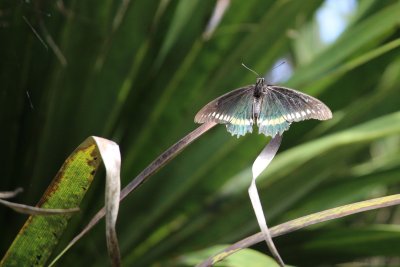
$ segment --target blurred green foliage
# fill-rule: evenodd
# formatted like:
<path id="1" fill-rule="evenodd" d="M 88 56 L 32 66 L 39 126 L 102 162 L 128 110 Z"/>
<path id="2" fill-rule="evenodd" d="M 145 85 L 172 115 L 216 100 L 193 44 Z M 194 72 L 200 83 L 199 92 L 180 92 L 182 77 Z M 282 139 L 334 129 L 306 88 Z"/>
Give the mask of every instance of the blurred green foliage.
<path id="1" fill-rule="evenodd" d="M 59 1 L 23 1 L 1 0 L 0 7 L 0 113 L 2 149 L 1 158 L 1 191 L 23 186 L 25 192 L 15 201 L 35 204 L 67 156 L 90 134 L 105 137 L 120 143 L 123 160 L 122 185 L 126 184 L 159 154 L 197 126 L 193 122 L 194 115 L 202 106 L 223 93 L 254 82 L 255 76 L 241 66 L 242 61 L 262 74 L 283 60 L 294 70 L 289 80 L 282 84 L 313 95 L 325 102 L 334 111 L 334 119 L 326 122 L 309 121 L 295 124 L 285 133 L 280 151 L 259 182 L 260 193 L 270 225 L 346 203 L 398 192 L 400 177 L 400 122 L 398 113 L 400 106 L 400 52 L 399 45 L 400 1 L 367 0 L 356 2 L 354 13 L 346 18 L 348 26 L 334 42 L 325 45 L 320 38 L 315 12 L 325 3 L 320 0 L 300 1 L 268 0 L 232 1 L 209 39 L 203 35 L 218 1 L 191 0 Z M 222 126 L 218 126 L 189 147 L 179 156 L 122 203 L 117 227 L 124 266 L 174 266 L 182 263 L 180 257 L 197 250 L 233 242 L 259 230 L 247 194 L 250 178 L 249 167 L 268 140 L 263 136 L 254 134 L 238 139 L 231 137 Z M 327 223 L 276 239 L 277 248 L 287 264 L 304 266 L 358 262 L 380 265 L 398 264 L 399 230 L 394 224 L 399 222 L 398 208 L 388 208 Z M 94 229 L 59 261 L 59 266 L 108 266 L 103 223 Z M 83 212 L 72 220 L 66 233 L 60 241 L 59 250 L 81 229 L 104 202 L 103 179 L 96 178 L 84 201 Z M 1 251 L 6 251 L 26 218 L 2 207 L 0 211 Z M 266 251 L 264 243 L 254 248 Z"/>

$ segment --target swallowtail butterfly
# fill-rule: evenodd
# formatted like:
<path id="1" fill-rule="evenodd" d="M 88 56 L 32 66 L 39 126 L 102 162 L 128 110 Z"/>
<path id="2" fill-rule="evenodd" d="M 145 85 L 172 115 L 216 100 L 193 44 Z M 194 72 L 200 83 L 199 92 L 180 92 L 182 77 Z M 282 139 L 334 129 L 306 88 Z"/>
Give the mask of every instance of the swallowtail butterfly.
<path id="1" fill-rule="evenodd" d="M 288 130 L 291 123 L 309 119 L 326 120 L 331 118 L 332 114 L 330 110 L 324 103 L 313 97 L 297 91 L 284 87 L 265 84 L 264 78 L 257 78 L 256 84 L 243 87 L 230 92 L 210 102 L 199 111 L 195 117 L 195 123 L 213 122 L 225 124 L 228 132 L 239 137 L 253 131 L 253 124 L 257 125 L 260 133 L 273 137 L 278 134 L 281 135 L 284 131 Z"/>

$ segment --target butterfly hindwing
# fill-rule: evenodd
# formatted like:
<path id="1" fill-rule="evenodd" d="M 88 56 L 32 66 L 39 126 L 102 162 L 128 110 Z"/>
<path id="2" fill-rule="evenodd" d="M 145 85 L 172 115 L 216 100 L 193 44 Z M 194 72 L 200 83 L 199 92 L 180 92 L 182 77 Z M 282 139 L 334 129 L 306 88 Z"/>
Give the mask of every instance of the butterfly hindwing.
<path id="1" fill-rule="evenodd" d="M 252 91 L 254 86 L 249 86 L 247 87 L 240 88 L 222 96 L 209 103 L 198 112 L 195 118 L 195 122 L 202 123 L 210 121 L 226 124 L 227 130 L 233 135 L 239 136 L 244 135 L 248 132 L 252 133 L 253 119 L 253 103 L 254 99 Z"/>
<path id="2" fill-rule="evenodd" d="M 262 100 L 260 113 L 257 120 L 257 124 L 259 128 L 259 133 L 263 133 L 264 135 L 273 137 L 277 134 L 282 135 L 283 132 L 289 129 L 290 123 L 286 120 L 284 116 L 285 110 L 283 106 L 279 102 L 276 96 L 268 89 L 262 96 Z"/>

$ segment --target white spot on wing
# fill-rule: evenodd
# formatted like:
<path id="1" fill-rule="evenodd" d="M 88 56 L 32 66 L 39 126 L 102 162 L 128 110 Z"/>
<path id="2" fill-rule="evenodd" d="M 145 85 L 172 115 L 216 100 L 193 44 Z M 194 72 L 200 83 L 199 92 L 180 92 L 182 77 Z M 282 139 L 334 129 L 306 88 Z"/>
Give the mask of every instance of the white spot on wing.
<path id="1" fill-rule="evenodd" d="M 265 126 L 269 124 L 269 120 L 265 119 L 262 123 L 263 126 Z"/>
<path id="2" fill-rule="evenodd" d="M 284 117 L 277 117 L 279 118 L 275 118 L 269 121 L 269 124 L 272 125 L 277 125 L 283 123 L 285 121 Z"/>

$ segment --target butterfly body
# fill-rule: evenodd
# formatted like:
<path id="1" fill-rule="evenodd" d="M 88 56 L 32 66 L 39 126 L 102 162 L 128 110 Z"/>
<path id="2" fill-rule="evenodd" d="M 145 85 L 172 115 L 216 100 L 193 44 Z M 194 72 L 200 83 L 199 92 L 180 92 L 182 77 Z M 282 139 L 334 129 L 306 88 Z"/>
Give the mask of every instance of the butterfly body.
<path id="1" fill-rule="evenodd" d="M 203 123 L 211 121 L 217 123 L 226 124 L 227 130 L 233 135 L 241 136 L 253 131 L 253 125 L 256 124 L 259 129 L 259 133 L 273 137 L 277 134 L 281 134 L 288 129 L 291 123 L 308 119 L 326 120 L 331 118 L 332 114 L 329 108 L 319 100 L 313 97 L 289 88 L 265 84 L 264 78 L 258 78 L 255 85 L 251 85 L 234 90 L 212 101 L 202 108 L 195 117 L 195 122 L 199 123 Z"/>

